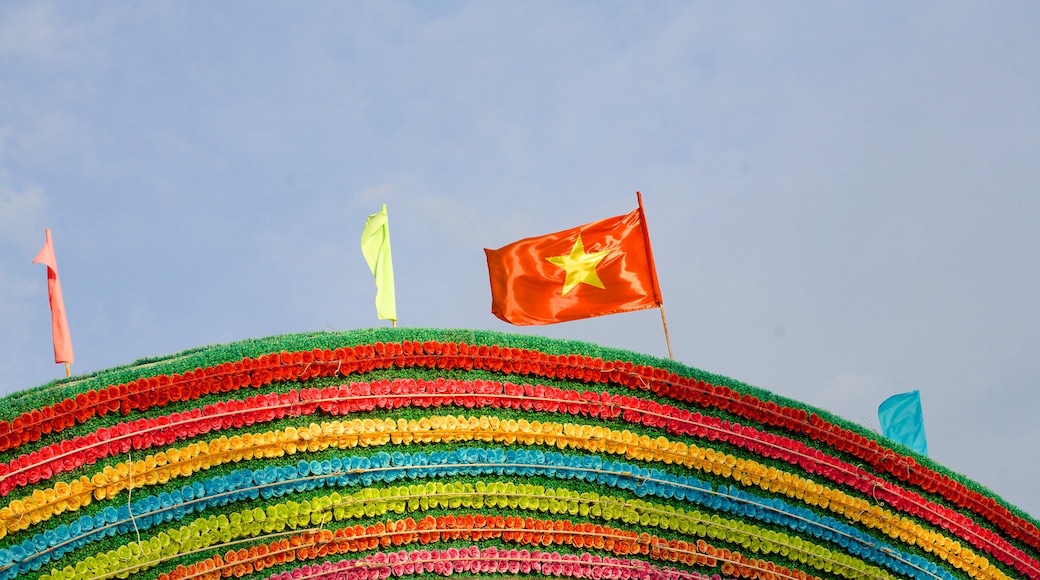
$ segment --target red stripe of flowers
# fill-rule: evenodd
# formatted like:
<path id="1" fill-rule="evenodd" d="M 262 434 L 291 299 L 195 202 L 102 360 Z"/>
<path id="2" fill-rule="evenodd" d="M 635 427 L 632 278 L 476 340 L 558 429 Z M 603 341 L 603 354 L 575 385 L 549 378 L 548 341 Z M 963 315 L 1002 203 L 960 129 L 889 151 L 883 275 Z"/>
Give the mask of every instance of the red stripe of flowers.
<path id="1" fill-rule="evenodd" d="M 56 443 L 0 466 L 0 495 L 6 495 L 15 488 L 40 481 L 106 457 L 163 446 L 209 432 L 271 422 L 289 416 L 313 415 L 318 411 L 334 416 L 380 409 L 454 406 L 479 409 L 487 407 L 577 415 L 614 419 L 620 416 L 626 422 L 660 428 L 672 433 L 725 442 L 766 458 L 778 459 L 889 504 L 898 511 L 920 517 L 955 534 L 1005 564 L 1032 577 L 1040 576 L 1040 564 L 998 535 L 982 527 L 963 514 L 886 481 L 866 471 L 797 441 L 736 423 L 637 397 L 481 380 L 437 379 L 395 379 L 256 395 L 243 400 L 230 400 L 156 418 L 145 418 L 101 428 L 92 433 Z"/>
<path id="2" fill-rule="evenodd" d="M 381 343 L 321 350 L 275 353 L 172 375 L 159 375 L 82 393 L 58 403 L 22 414 L 10 422 L 0 420 L 0 453 L 40 439 L 43 434 L 56 433 L 96 416 L 118 411 L 125 415 L 178 401 L 189 401 L 208 394 L 234 391 L 247 386 L 257 387 L 276 382 L 369 372 L 378 369 L 417 367 L 437 369 L 487 370 L 507 374 L 528 375 L 581 381 L 587 383 L 614 383 L 633 389 L 649 390 L 662 397 L 713 407 L 743 418 L 802 434 L 870 464 L 876 471 L 888 473 L 909 484 L 942 497 L 989 520 L 1013 538 L 1040 550 L 1040 529 L 1012 513 L 994 500 L 943 475 L 919 465 L 914 459 L 881 447 L 877 442 L 796 408 L 783 406 L 719 385 L 715 385 L 649 366 L 577 355 L 555 355 L 527 349 L 448 342 L 407 340 L 399 343 Z"/>

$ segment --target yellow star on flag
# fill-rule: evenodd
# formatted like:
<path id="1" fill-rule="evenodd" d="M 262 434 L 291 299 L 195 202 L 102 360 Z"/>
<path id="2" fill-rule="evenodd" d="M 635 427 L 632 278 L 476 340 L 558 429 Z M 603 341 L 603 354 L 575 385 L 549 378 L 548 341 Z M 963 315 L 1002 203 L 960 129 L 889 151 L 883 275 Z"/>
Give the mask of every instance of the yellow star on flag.
<path id="1" fill-rule="evenodd" d="M 596 268 L 601 261 L 605 258 L 609 251 L 587 253 L 579 233 L 569 255 L 547 257 L 546 260 L 566 270 L 566 276 L 561 295 L 565 296 L 572 289 L 582 283 L 604 289 L 605 287 L 597 275 Z"/>

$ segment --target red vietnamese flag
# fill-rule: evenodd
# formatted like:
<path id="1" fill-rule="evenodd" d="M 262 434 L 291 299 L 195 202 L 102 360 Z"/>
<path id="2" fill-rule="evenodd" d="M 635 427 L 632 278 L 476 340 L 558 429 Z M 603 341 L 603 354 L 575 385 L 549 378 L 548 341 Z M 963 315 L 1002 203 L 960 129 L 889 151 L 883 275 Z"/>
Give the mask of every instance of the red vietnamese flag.
<path id="1" fill-rule="evenodd" d="M 556 233 L 521 240 L 496 250 L 486 249 L 492 294 L 492 314 L 513 325 L 541 325 L 658 307 L 662 304 L 643 215 L 640 207 L 627 215 L 617 216 Z"/>
<path id="2" fill-rule="evenodd" d="M 71 339 L 65 311 L 55 255 L 50 230 L 45 228 L 46 240 L 44 245 L 32 263 L 41 263 L 47 266 L 48 290 L 50 306 L 52 317 L 52 334 L 55 358 L 55 362 L 72 364 L 74 360 Z"/>

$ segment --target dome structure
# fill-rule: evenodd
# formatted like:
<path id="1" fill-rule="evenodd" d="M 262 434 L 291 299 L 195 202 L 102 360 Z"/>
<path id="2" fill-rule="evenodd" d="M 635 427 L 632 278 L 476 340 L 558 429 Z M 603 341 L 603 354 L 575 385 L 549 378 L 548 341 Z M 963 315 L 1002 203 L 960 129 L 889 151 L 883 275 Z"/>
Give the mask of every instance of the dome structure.
<path id="1" fill-rule="evenodd" d="M 760 389 L 663 359 L 583 343 L 481 331 L 390 329 L 287 335 L 205 347 L 57 382 L 7 396 L 0 410 L 0 579 L 82 580 L 132 577 L 177 580 L 246 577 L 253 579 L 516 578 L 536 577 L 801 580 L 810 578 L 937 579 L 1040 578 L 1040 534 L 1035 520 L 978 484 L 853 423 Z"/>

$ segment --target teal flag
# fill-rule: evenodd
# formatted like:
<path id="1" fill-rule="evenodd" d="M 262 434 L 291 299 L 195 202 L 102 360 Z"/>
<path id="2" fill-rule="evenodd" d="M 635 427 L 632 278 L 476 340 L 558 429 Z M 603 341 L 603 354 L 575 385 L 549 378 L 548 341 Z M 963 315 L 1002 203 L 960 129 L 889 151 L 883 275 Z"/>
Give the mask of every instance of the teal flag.
<path id="1" fill-rule="evenodd" d="M 378 318 L 391 320 L 396 327 L 396 301 L 387 211 L 385 203 L 379 212 L 368 216 L 361 239 L 361 248 L 366 261 L 374 276 L 377 291 L 375 300 Z"/>
<path id="2" fill-rule="evenodd" d="M 879 406 L 878 415 L 882 431 L 885 436 L 906 446 L 923 455 L 928 456 L 927 443 L 925 433 L 922 408 L 919 391 L 915 391 L 895 395 L 887 399 Z"/>

